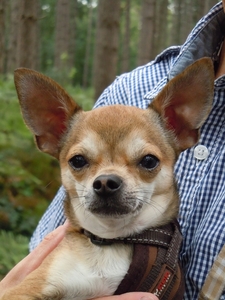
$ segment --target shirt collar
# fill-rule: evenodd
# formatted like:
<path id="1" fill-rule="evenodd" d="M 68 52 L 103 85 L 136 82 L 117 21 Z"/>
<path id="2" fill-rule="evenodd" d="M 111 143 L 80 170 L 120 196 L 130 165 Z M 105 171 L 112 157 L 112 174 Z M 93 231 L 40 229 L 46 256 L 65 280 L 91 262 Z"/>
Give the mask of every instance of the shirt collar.
<path id="1" fill-rule="evenodd" d="M 172 66 L 170 71 L 167 76 L 162 79 L 155 87 L 154 89 L 145 94 L 144 99 L 153 100 L 159 92 L 160 92 L 167 82 L 177 75 L 196 60 L 205 57 L 211 57 L 215 62 L 218 58 L 218 52 L 225 35 L 225 15 L 223 10 L 222 1 L 213 7 L 206 16 L 203 17 L 197 24 L 188 37 L 186 41 L 180 49 L 180 52 L 177 57 Z M 161 54 L 156 59 L 165 55 L 169 51 L 175 47 L 170 47 Z"/>

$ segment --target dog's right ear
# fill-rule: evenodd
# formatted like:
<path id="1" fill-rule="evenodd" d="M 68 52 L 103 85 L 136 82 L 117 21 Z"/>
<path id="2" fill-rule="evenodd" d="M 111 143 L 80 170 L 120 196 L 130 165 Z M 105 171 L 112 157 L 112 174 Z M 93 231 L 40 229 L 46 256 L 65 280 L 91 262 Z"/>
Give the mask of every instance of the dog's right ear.
<path id="1" fill-rule="evenodd" d="M 59 154 L 59 146 L 62 135 L 66 130 L 70 119 L 74 113 L 81 109 L 65 91 L 61 86 L 51 79 L 33 70 L 22 68 L 18 68 L 14 74 L 15 84 L 21 108 L 22 114 L 26 124 L 35 137 L 37 145 L 40 150 L 58 158 Z"/>

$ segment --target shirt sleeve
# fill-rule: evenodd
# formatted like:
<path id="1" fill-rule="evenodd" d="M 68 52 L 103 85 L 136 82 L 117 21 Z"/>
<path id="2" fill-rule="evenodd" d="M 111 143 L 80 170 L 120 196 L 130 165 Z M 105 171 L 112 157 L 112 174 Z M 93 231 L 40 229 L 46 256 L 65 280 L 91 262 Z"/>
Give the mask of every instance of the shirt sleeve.
<path id="1" fill-rule="evenodd" d="M 29 244 L 29 250 L 32 251 L 43 239 L 46 235 L 64 223 L 66 219 L 64 215 L 64 211 L 63 207 L 64 201 L 66 197 L 65 191 L 63 187 L 61 187 L 58 191 L 55 197 L 42 217 L 35 231 L 34 232 Z"/>

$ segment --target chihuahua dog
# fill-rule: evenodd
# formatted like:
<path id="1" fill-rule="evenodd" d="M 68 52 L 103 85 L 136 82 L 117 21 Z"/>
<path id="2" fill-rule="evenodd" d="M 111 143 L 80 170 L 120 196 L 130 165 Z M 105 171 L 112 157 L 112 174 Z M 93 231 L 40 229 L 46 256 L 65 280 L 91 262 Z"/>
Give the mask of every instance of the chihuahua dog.
<path id="1" fill-rule="evenodd" d="M 199 138 L 199 129 L 209 114 L 212 105 L 214 73 L 212 59 L 204 58 L 194 63 L 180 74 L 169 81 L 147 109 L 140 109 L 136 107 L 117 105 L 101 107 L 87 112 L 83 111 L 59 85 L 49 78 L 35 71 L 22 68 L 15 70 L 15 83 L 23 115 L 25 122 L 35 137 L 37 148 L 59 159 L 61 170 L 62 183 L 66 191 L 65 213 L 70 223 L 70 227 L 65 237 L 55 250 L 20 284 L 3 296 L 1 300 L 52 299 L 87 299 L 114 294 L 126 275 L 132 262 L 134 246 L 126 242 L 114 242 L 101 245 L 101 241 L 119 241 L 137 235 L 150 228 L 161 228 L 176 219 L 178 213 L 179 199 L 173 173 L 174 164 L 180 152 L 196 144 Z M 169 277 L 164 276 L 161 287 L 165 285 Z"/>

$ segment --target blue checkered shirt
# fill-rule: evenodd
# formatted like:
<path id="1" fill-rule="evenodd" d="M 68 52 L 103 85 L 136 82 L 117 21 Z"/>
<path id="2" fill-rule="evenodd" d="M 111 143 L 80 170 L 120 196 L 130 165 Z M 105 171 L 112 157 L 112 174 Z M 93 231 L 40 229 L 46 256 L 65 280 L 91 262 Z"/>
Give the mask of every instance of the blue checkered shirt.
<path id="1" fill-rule="evenodd" d="M 183 152 L 180 157 L 175 167 L 175 174 L 178 184 L 181 199 L 179 220 L 184 240 L 180 254 L 181 261 L 185 272 L 186 284 L 186 291 L 184 299 L 198 299 L 198 294 L 212 265 L 220 250 L 225 243 L 225 116 L 225 75 L 215 80 L 215 91 L 213 108 L 201 131 L 201 138 L 198 145 L 204 145 L 210 154 L 206 159 L 198 160 L 194 154 L 194 147 Z M 128 73 L 119 76 L 103 93 L 94 107 L 106 105 L 121 104 L 136 106 L 145 109 L 166 83 L 194 61 L 204 56 L 208 56 L 216 60 L 219 47 L 225 33 L 225 17 L 221 3 L 215 5 L 205 17 L 201 19 L 188 37 L 183 46 L 179 47 L 170 47 L 159 55 L 155 60 Z M 63 203 L 65 196 L 62 186 L 39 223 L 30 243 L 30 249 L 34 248 L 43 238 L 47 234 L 65 221 L 63 213 Z M 225 300 L 225 291 L 219 298 Z"/>

